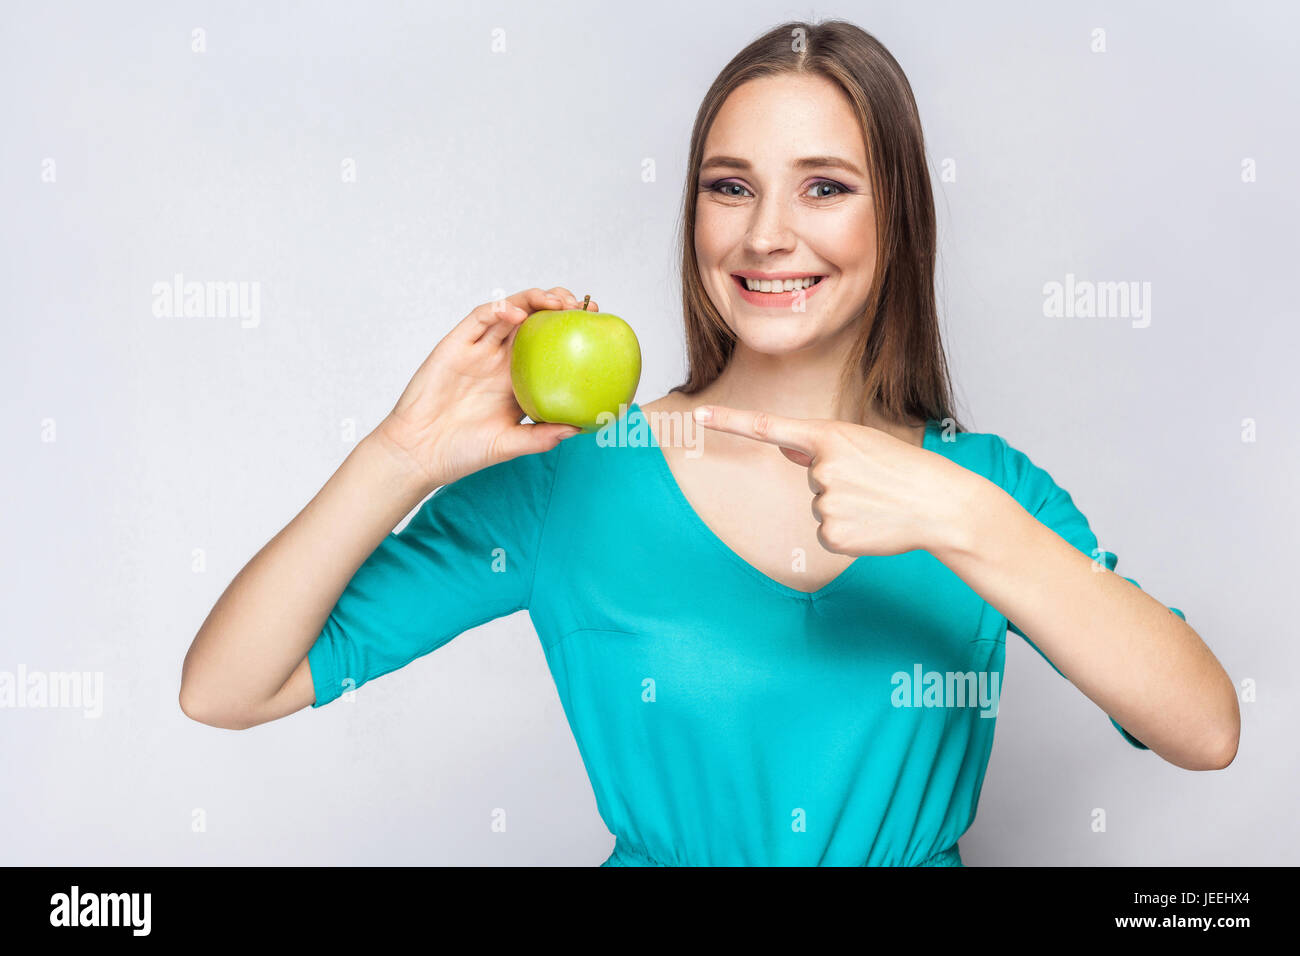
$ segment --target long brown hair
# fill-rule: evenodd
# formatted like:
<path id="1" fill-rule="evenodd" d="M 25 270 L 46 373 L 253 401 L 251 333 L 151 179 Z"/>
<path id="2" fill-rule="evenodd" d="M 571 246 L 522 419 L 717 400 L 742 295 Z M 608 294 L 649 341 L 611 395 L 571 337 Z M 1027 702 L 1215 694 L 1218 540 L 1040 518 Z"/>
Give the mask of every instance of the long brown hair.
<path id="1" fill-rule="evenodd" d="M 855 420 L 862 422 L 871 402 L 886 419 L 901 424 L 915 418 L 950 420 L 955 431 L 966 431 L 953 414 L 952 388 L 940 334 L 934 288 L 936 219 L 919 114 L 910 85 L 898 63 L 877 39 L 854 24 L 838 19 L 814 24 L 795 20 L 776 26 L 745 47 L 718 75 L 700 105 L 692 133 L 679 237 L 681 251 L 683 309 L 689 366 L 687 380 L 669 391 L 692 395 L 718 378 L 734 350 L 735 338 L 708 296 L 700 276 L 694 247 L 699 173 L 705 139 L 726 97 L 747 80 L 783 74 L 822 75 L 847 93 L 863 131 L 875 209 L 877 257 L 871 291 L 859 323 L 860 329 L 839 385 L 842 394 L 862 393 Z"/>

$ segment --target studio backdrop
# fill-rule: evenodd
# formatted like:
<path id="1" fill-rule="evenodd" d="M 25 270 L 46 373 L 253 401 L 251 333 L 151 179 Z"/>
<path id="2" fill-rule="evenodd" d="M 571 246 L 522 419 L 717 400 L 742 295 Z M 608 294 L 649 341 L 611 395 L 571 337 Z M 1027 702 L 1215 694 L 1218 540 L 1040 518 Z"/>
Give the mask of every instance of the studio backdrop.
<path id="1" fill-rule="evenodd" d="M 691 121 L 709 84 L 736 51 L 771 26 L 793 18 L 847 18 L 880 39 L 904 68 L 919 104 L 939 222 L 938 291 L 942 327 L 963 424 L 1007 438 L 1068 489 L 1105 547 L 1152 597 L 1182 610 L 1234 680 L 1242 712 L 1239 753 L 1224 771 L 1187 772 L 1124 742 L 1101 711 L 1019 637 L 1008 634 L 1000 716 L 975 822 L 960 842 L 966 865 L 1291 864 L 1298 862 L 1296 560 L 1297 500 L 1295 224 L 1300 208 L 1296 8 L 1288 4 L 849 3 L 818 11 L 772 2 L 416 4 L 412 3 L 29 3 L 9 10 L 0 37 L 0 287 L 4 299 L 3 636 L 0 640 L 0 859 L 9 864 L 600 864 L 613 846 L 527 612 L 489 621 L 336 703 L 238 732 L 189 720 L 178 704 L 182 659 L 209 610 L 240 568 L 312 498 L 354 447 L 382 419 L 433 346 L 476 305 L 530 286 L 563 286 L 628 320 L 641 339 L 643 404 L 685 378 L 677 234 Z M 189 309 L 183 290 L 192 282 L 236 293 Z"/>

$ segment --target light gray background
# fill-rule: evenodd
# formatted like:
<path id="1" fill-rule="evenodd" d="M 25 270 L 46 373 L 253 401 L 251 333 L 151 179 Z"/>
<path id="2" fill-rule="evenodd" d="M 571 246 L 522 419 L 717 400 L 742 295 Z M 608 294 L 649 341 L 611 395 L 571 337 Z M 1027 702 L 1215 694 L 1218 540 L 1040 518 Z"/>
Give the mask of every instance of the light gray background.
<path id="1" fill-rule="evenodd" d="M 1069 489 L 1124 573 L 1185 614 L 1238 683 L 1255 681 L 1236 760 L 1225 772 L 1186 772 L 1124 743 L 1101 711 L 1009 634 L 1005 696 L 977 819 L 959 845 L 967 864 L 1296 864 L 1296 422 L 1297 14 L 1283 5 L 848 3 L 825 9 L 773 3 L 479 4 L 473 11 L 377 3 L 26 4 L 7 11 L 0 44 L 0 276 L 4 305 L 3 670 L 103 671 L 104 716 L 56 708 L 1 710 L 0 855 L 19 864 L 599 864 L 612 847 L 526 613 L 488 623 L 341 702 L 238 733 L 190 722 L 176 704 L 181 661 L 203 618 L 240 567 L 311 498 L 349 452 L 341 423 L 372 430 L 436 341 L 475 304 L 529 286 L 564 285 L 630 320 L 644 345 L 643 403 L 680 381 L 684 367 L 674 240 L 692 115 L 715 73 L 752 37 L 789 17 L 847 17 L 877 35 L 901 62 L 920 101 L 941 224 L 940 303 L 962 418 L 974 430 L 1000 433 Z M 1091 280 L 1152 282 L 1152 321 L 1044 318 L 1042 286 L 1068 273 Z M 151 288 L 179 271 L 189 279 L 261 282 L 261 320 L 155 318 Z M 490 832 L 492 809 L 508 811 L 507 833 Z M 1095 807 L 1107 810 L 1107 832 L 1089 829 Z M 206 30 L 207 52 L 191 52 L 192 29 Z M 344 159 L 356 160 L 357 182 L 340 182 Z M 1257 182 L 1241 181 L 1244 158 L 1256 161 Z M 57 181 L 40 181 L 45 159 L 56 160 Z M 1258 441 L 1242 442 L 1243 420 L 1255 420 Z M 655 160 L 657 181 L 641 181 L 643 159 Z M 194 548 L 206 550 L 206 571 L 191 571 Z M 41 441 L 43 420 L 56 421 L 57 441 Z M 957 181 L 938 180 L 950 157 Z M 1089 49 L 1100 26 L 1107 52 Z"/>

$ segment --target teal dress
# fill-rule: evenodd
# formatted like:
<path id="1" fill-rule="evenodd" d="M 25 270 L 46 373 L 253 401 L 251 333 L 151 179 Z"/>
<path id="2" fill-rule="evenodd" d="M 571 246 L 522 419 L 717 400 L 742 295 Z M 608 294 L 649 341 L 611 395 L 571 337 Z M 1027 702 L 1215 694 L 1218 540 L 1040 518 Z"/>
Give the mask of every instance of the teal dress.
<path id="1" fill-rule="evenodd" d="M 683 495 L 637 404 L 611 428 L 567 439 L 551 451 L 496 464 L 441 488 L 425 501 L 400 532 L 389 533 L 349 582 L 308 654 L 318 707 L 439 647 L 483 622 L 527 609 L 591 783 L 600 816 L 617 841 L 604 865 L 810 865 L 962 866 L 957 841 L 972 823 L 991 751 L 1007 630 L 1026 636 L 928 551 L 860 557 L 821 589 L 806 593 L 776 581 L 745 561 L 710 530 Z M 985 476 L 1079 550 L 1115 569 L 1116 555 L 1101 551 L 1085 517 L 1045 471 L 993 433 L 945 433 L 934 419 L 925 427 L 924 448 Z M 1129 745 L 1146 748 L 1111 719 Z"/>

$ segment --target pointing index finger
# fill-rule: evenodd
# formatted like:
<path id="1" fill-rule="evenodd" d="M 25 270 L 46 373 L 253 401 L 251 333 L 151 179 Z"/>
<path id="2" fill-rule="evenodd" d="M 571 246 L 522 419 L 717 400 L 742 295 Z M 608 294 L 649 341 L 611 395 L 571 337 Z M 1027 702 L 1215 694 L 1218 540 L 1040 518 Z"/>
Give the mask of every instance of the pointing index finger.
<path id="1" fill-rule="evenodd" d="M 811 458 L 817 453 L 817 430 L 814 421 L 784 417 L 761 411 L 739 410 L 717 405 L 702 405 L 695 408 L 695 420 L 706 427 L 762 441 L 801 452 Z"/>

